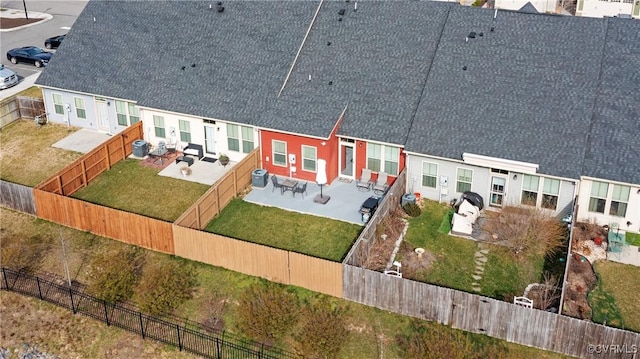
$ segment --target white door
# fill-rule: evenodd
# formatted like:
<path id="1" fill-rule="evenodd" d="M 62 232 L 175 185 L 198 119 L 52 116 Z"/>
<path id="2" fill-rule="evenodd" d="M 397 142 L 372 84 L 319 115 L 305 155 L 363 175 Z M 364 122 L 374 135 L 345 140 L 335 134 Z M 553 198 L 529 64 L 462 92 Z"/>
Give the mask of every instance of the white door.
<path id="1" fill-rule="evenodd" d="M 98 117 L 98 129 L 102 131 L 109 132 L 110 128 L 109 129 L 109 124 L 108 109 L 106 101 L 104 101 L 96 100 L 97 113 Z"/>
<path id="2" fill-rule="evenodd" d="M 496 207 L 502 207 L 504 202 L 506 179 L 505 177 L 492 176 L 491 183 L 490 197 L 490 201 L 489 205 Z"/>
<path id="3" fill-rule="evenodd" d="M 204 126 L 205 132 L 205 152 L 211 154 L 215 155 L 216 153 L 215 140 L 215 136 L 216 128 L 208 126 Z"/>

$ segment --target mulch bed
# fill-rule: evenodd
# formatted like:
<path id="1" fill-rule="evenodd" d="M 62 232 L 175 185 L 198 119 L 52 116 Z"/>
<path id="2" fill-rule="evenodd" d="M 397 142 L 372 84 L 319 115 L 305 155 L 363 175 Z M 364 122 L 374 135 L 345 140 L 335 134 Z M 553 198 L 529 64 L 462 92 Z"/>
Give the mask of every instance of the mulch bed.
<path id="1" fill-rule="evenodd" d="M 43 20 L 45 19 L 39 18 L 32 19 L 18 18 L 10 18 L 0 17 L 0 29 L 10 29 L 14 28 L 28 24 L 35 23 Z"/>

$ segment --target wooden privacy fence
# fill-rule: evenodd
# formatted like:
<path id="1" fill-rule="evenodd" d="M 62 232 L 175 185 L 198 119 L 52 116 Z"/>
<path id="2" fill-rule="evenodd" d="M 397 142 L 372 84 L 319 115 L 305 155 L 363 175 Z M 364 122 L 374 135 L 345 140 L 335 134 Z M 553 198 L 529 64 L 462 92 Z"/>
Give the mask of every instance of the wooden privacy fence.
<path id="1" fill-rule="evenodd" d="M 382 202 L 363 230 L 343 261 L 343 263 L 358 266 L 362 266 L 369 256 L 372 247 L 375 242 L 374 237 L 376 234 L 376 228 L 394 206 L 398 205 L 405 192 L 406 184 L 406 168 L 398 176 L 393 184 L 386 193 Z"/>
<path id="2" fill-rule="evenodd" d="M 253 170 L 259 167 L 261 162 L 259 148 L 256 148 L 237 164 L 224 176 L 220 179 L 174 222 L 176 224 L 180 226 L 196 229 L 204 229 L 211 220 L 220 213 L 225 206 L 244 189 L 251 185 L 252 181 L 252 174 Z"/>
<path id="3" fill-rule="evenodd" d="M 45 114 L 45 110 L 44 101 L 40 98 L 27 97 L 14 95 L 0 102 L 0 128 L 12 122 L 21 118 L 24 119 L 33 119 L 37 116 Z"/>
<path id="4" fill-rule="evenodd" d="M 11 208 L 15 210 L 34 215 L 36 214 L 36 210 L 33 192 L 32 188 L 22 185 L 1 180 L 0 181 L 0 205 L 4 207 Z"/>
<path id="5" fill-rule="evenodd" d="M 289 285 L 296 285 L 318 292 L 342 298 L 342 264 L 301 254 L 234 239 L 185 227 L 174 225 L 174 246 L 176 255 L 187 259 L 194 260 L 246 274 L 261 277 L 271 281 Z"/>
<path id="6" fill-rule="evenodd" d="M 108 170 L 115 164 L 123 160 L 132 153 L 132 142 L 143 137 L 142 127 L 142 123 L 138 122 L 124 130 L 72 163 L 68 165 L 48 179 L 39 184 L 36 189 L 68 196 L 74 193 L 85 186 L 102 173 Z"/>
<path id="7" fill-rule="evenodd" d="M 606 358 L 634 358 L 634 349 L 640 350 L 640 334 L 622 330 L 539 310 L 526 308 L 498 300 L 464 292 L 409 280 L 345 264 L 343 269 L 344 275 L 344 298 L 367 305 L 417 318 L 435 321 L 462 330 L 484 334 L 511 342 L 583 358 L 603 357 L 596 350 L 598 345 L 613 345 L 617 352 Z"/>
<path id="8" fill-rule="evenodd" d="M 165 253 L 174 254 L 172 227 L 171 223 L 120 210 L 110 208 L 54 193 L 47 192 L 39 189 L 34 189 L 34 194 L 36 206 L 36 210 L 38 217 L 80 230 L 117 240 L 126 243 Z"/>

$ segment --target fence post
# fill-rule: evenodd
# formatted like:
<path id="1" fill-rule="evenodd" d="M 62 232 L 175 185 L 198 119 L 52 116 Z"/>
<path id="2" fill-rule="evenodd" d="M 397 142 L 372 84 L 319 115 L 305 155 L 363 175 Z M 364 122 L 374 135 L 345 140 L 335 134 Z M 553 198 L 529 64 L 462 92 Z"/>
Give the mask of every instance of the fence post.
<path id="1" fill-rule="evenodd" d="M 73 296 L 73 292 L 72 288 L 69 288 L 70 299 L 71 301 L 71 305 L 73 313 L 74 314 L 76 314 L 75 305 L 74 306 Z"/>
<path id="2" fill-rule="evenodd" d="M 9 290 L 8 282 L 6 274 L 5 269 L 6 268 L 2 267 L 3 278 L 4 278 L 5 289 Z"/>
<path id="3" fill-rule="evenodd" d="M 38 288 L 39 294 L 40 301 L 41 300 L 43 300 L 41 289 L 40 283 L 39 281 L 39 277 L 36 276 L 36 280 Z"/>
<path id="4" fill-rule="evenodd" d="M 215 338 L 216 346 L 216 351 L 217 357 L 218 359 L 223 357 L 222 356 L 220 346 L 220 341 L 218 337 Z"/>
<path id="5" fill-rule="evenodd" d="M 141 330 L 141 334 L 143 338 L 144 340 L 145 338 L 144 327 L 143 325 L 142 314 L 141 312 L 137 312 L 139 313 L 139 319 Z"/>
<path id="6" fill-rule="evenodd" d="M 110 326 L 110 323 L 108 317 L 108 313 L 106 300 L 103 300 L 104 311 L 105 315 L 105 320 L 107 325 Z"/>
<path id="7" fill-rule="evenodd" d="M 179 350 L 182 351 L 182 345 L 180 333 L 180 329 L 179 324 L 176 324 L 177 334 L 178 340 Z"/>

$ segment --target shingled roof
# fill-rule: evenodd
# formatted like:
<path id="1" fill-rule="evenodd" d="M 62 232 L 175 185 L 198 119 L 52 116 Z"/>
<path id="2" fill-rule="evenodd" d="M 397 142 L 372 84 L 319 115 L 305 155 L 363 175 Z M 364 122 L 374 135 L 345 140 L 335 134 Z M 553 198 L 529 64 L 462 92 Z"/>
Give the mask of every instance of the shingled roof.
<path id="1" fill-rule="evenodd" d="M 218 12 L 214 1 L 90 1 L 45 71 L 37 81 L 38 85 L 136 101 L 143 106 L 208 118 L 226 120 L 326 139 L 346 105 L 347 112 L 338 133 L 344 136 L 397 144 L 413 152 L 458 159 L 466 152 L 540 164 L 540 173 L 573 178 L 584 175 L 640 184 L 639 159 L 640 133 L 640 54 L 640 22 L 632 20 L 580 18 L 498 11 L 466 7 L 456 4 L 425 1 L 364 1 L 356 2 L 324 1 L 283 90 L 283 85 L 320 2 L 294 1 L 223 1 L 224 12 Z"/>

